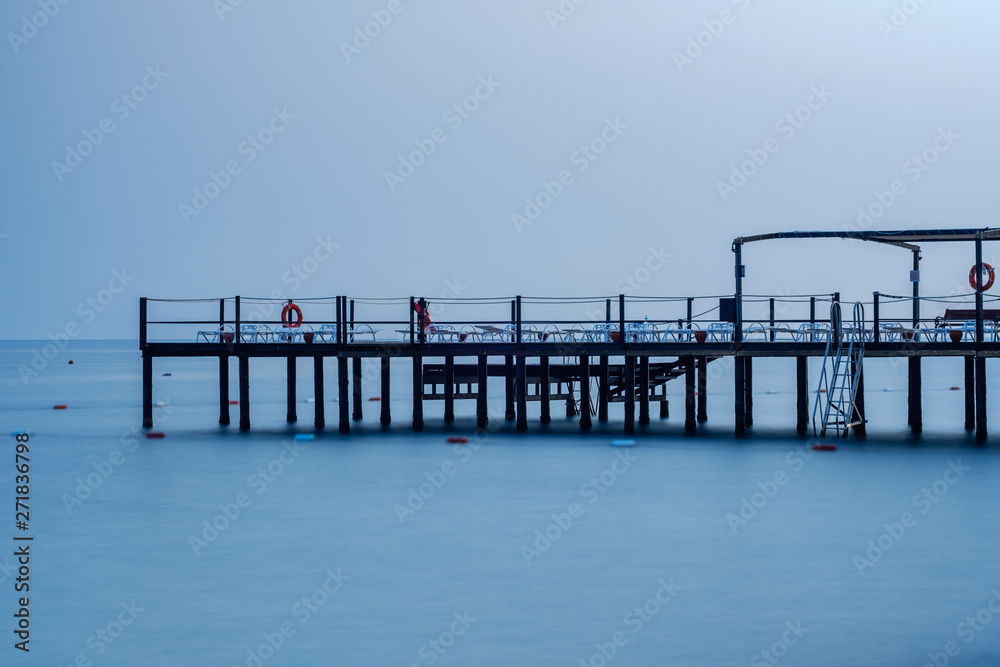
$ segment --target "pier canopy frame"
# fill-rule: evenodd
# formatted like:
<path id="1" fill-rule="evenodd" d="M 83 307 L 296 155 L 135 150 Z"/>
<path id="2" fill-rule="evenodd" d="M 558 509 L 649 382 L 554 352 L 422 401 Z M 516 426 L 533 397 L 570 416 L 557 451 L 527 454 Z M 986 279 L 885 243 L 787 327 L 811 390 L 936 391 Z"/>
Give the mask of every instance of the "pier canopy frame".
<path id="1" fill-rule="evenodd" d="M 955 228 L 948 229 L 894 230 L 794 231 L 769 233 L 735 238 L 732 245 L 736 266 L 735 273 L 736 325 L 734 335 L 734 342 L 742 341 L 742 327 L 743 297 L 742 282 L 745 275 L 745 268 L 742 261 L 742 246 L 749 243 L 783 239 L 845 239 L 871 242 L 894 246 L 911 251 L 913 256 L 913 271 L 919 271 L 920 243 L 959 242 L 975 242 L 975 268 L 983 265 L 982 250 L 983 241 L 1000 240 L 1000 228 Z M 977 340 L 982 340 L 984 328 L 983 315 L 983 288 L 982 271 L 976 274 L 976 324 Z M 914 325 L 919 319 L 919 281 L 913 281 L 913 313 Z"/>

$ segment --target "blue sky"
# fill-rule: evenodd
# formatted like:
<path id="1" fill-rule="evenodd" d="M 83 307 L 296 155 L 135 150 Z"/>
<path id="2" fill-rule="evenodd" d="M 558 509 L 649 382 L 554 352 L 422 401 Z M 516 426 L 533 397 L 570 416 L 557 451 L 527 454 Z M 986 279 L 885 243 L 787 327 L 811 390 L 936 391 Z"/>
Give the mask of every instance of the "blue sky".
<path id="1" fill-rule="evenodd" d="M 2 338 L 43 338 L 75 322 L 81 339 L 134 337 L 139 297 L 311 296 L 506 295 L 611 295 L 653 257 L 666 258 L 634 291 L 641 295 L 721 294 L 732 291 L 731 241 L 735 236 L 793 229 L 895 228 L 994 225 L 996 168 L 1000 4 L 986 2 L 794 1 L 722 0 L 687 2 L 616 0 L 480 3 L 408 0 L 267 3 L 251 0 L 98 3 L 12 0 L 0 9 L 4 147 L 0 239 Z M 748 293 L 907 293 L 910 256 L 898 250 L 832 242 L 775 242 L 747 248 Z M 922 278 L 924 294 L 951 294 L 966 284 L 972 247 L 927 247 Z"/>

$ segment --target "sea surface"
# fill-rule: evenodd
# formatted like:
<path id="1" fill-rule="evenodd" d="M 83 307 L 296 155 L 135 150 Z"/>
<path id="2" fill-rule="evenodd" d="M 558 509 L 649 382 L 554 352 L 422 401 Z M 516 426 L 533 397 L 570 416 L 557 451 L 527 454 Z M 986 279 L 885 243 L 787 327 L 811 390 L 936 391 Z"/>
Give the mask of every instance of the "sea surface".
<path id="1" fill-rule="evenodd" d="M 814 439 L 794 434 L 794 361 L 755 362 L 755 424 L 748 439 L 732 438 L 732 369 L 715 362 L 708 391 L 709 422 L 693 438 L 683 435 L 682 386 L 671 386 L 672 416 L 637 431 L 634 448 L 611 446 L 621 435 L 621 405 L 612 405 L 611 421 L 584 434 L 557 403 L 549 426 L 538 425 L 538 403 L 529 404 L 529 434 L 518 434 L 503 418 L 502 380 L 491 384 L 491 429 L 474 431 L 474 401 L 458 401 L 456 424 L 444 426 L 441 402 L 425 402 L 425 431 L 412 432 L 409 362 L 393 365 L 392 427 L 378 424 L 377 367 L 365 365 L 364 418 L 347 437 L 337 434 L 336 361 L 326 362 L 326 432 L 313 430 L 312 363 L 298 365 L 298 424 L 286 425 L 284 360 L 251 360 L 251 433 L 238 432 L 238 406 L 232 406 L 233 426 L 219 427 L 216 360 L 155 359 L 156 440 L 143 437 L 141 418 L 141 356 L 134 341 L 75 341 L 22 380 L 43 341 L 0 343 L 0 425 L 9 441 L 0 464 L 0 609 L 5 621 L 0 665 L 372 665 L 593 665 L 1000 665 L 1000 435 L 979 448 L 963 428 L 962 361 L 924 360 L 924 436 L 915 439 L 906 431 L 906 365 L 877 359 L 866 362 L 869 438 L 841 440 L 836 452 L 814 452 Z M 15 528 L 15 431 L 30 432 L 30 526 L 25 532 Z M 14 535 L 30 537 L 30 593 L 18 593 Z M 30 654 L 16 650 L 15 615 L 20 595 L 30 596 Z M 1000 434 L 1000 375 L 989 382 L 992 429 Z M 469 444 L 447 444 L 448 435 L 466 435 Z M 295 434 L 316 434 L 312 441 L 294 441 Z"/>

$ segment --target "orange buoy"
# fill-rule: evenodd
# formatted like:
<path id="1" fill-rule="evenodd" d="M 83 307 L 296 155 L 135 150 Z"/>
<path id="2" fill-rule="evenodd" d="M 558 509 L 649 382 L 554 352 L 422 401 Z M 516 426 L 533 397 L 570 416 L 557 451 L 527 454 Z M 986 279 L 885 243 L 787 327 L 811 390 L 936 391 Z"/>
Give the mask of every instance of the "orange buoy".
<path id="1" fill-rule="evenodd" d="M 450 444 L 465 444 L 469 442 L 468 438 L 464 436 L 450 436 L 445 440 Z"/>
<path id="2" fill-rule="evenodd" d="M 54 406 L 54 409 L 59 410 L 66 410 L 68 405 L 64 404 L 58 404 Z"/>
<path id="3" fill-rule="evenodd" d="M 165 437 L 165 433 L 160 431 L 150 431 L 146 433 L 146 437 L 152 439 L 161 439 Z"/>
<path id="4" fill-rule="evenodd" d="M 837 451 L 837 445 L 830 443 L 821 443 L 814 445 L 812 449 L 815 451 Z"/>
<path id="5" fill-rule="evenodd" d="M 295 328 L 300 327 L 303 322 L 302 312 L 299 306 L 290 301 L 289 301 L 282 310 L 281 317 L 282 324 L 290 328 Z M 292 317 L 293 313 L 297 317 Z"/>
<path id="6" fill-rule="evenodd" d="M 381 401 L 381 398 L 377 396 L 373 396 L 368 399 L 373 402 Z"/>

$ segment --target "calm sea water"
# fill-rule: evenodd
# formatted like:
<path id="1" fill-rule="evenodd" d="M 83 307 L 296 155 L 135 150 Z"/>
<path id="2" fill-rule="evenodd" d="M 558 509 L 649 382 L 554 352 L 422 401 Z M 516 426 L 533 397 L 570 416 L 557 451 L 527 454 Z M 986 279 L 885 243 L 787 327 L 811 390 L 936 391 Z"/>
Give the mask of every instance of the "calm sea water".
<path id="1" fill-rule="evenodd" d="M 0 664 L 187 665 L 914 665 L 996 665 L 1000 663 L 1000 466 L 996 445 L 977 448 L 963 429 L 960 361 L 925 360 L 924 438 L 906 435 L 905 366 L 877 360 L 866 365 L 871 438 L 843 441 L 838 452 L 816 453 L 794 435 L 794 363 L 779 361 L 755 364 L 756 425 L 750 439 L 732 439 L 732 372 L 720 364 L 709 389 L 709 423 L 697 437 L 684 437 L 680 399 L 671 417 L 638 434 L 633 449 L 609 446 L 620 434 L 620 406 L 612 406 L 612 424 L 584 435 L 558 409 L 549 428 L 538 427 L 536 403 L 529 435 L 517 435 L 501 415 L 489 433 L 474 435 L 474 402 L 458 402 L 458 423 L 445 430 L 440 402 L 425 403 L 426 432 L 411 432 L 408 365 L 394 368 L 393 427 L 383 433 L 374 401 L 350 438 L 337 435 L 334 362 L 328 362 L 326 415 L 332 428 L 309 443 L 292 441 L 294 433 L 312 433 L 311 364 L 299 366 L 299 425 L 285 426 L 284 361 L 251 361 L 252 434 L 217 426 L 217 364 L 209 360 L 157 360 L 154 366 L 157 427 L 167 434 L 161 441 L 140 436 L 141 359 L 134 343 L 79 341 L 24 384 L 17 374 L 41 342 L 13 342 L 0 345 L 0 424 L 5 432 L 31 431 L 31 654 L 14 650 L 14 437 L 0 463 L 1 524 L 0 605 L 6 622 Z M 470 446 L 448 445 L 447 434 L 469 435 Z M 502 408 L 500 384 L 492 386 L 492 409 Z M 373 373 L 364 398 L 378 392 Z M 989 414 L 1000 434 L 1000 413 Z"/>

